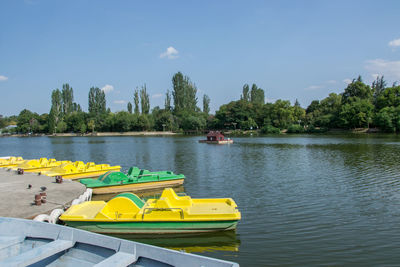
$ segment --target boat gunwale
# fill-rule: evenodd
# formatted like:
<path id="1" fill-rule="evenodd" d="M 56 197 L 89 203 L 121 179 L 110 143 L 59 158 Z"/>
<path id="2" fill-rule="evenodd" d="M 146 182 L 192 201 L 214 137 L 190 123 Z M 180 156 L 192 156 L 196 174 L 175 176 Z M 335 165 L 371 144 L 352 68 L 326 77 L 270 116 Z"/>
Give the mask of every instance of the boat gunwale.
<path id="1" fill-rule="evenodd" d="M 82 183 L 83 184 L 88 188 L 93 188 L 91 189 L 98 188 L 109 188 L 125 186 L 138 185 L 142 185 L 150 183 L 160 183 L 173 181 L 177 181 L 182 180 L 183 182 L 185 178 L 184 177 L 182 178 L 173 178 L 164 180 L 148 181 L 141 181 L 129 182 L 121 184 L 116 183 L 105 185 L 93 185 Z"/>

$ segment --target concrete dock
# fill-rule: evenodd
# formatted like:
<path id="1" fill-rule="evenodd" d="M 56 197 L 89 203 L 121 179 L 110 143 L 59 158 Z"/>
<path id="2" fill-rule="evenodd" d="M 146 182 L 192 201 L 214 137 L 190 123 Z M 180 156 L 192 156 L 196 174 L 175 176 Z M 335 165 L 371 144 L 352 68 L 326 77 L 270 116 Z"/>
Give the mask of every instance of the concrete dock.
<path id="1" fill-rule="evenodd" d="M 15 171 L 8 171 L 4 168 L 0 168 L 0 216 L 31 219 L 40 214 L 49 214 L 53 209 L 62 208 L 66 205 L 70 204 L 74 199 L 79 197 L 86 189 L 84 185 L 78 182 L 69 180 L 65 180 L 60 184 L 55 182 L 55 178 L 42 175 L 38 175 L 34 173 L 26 173 L 22 175 L 18 175 Z M 39 206 L 34 205 L 35 194 L 42 192 L 41 187 L 46 187 L 47 201 Z M 31 185 L 31 190 L 27 187 Z"/>

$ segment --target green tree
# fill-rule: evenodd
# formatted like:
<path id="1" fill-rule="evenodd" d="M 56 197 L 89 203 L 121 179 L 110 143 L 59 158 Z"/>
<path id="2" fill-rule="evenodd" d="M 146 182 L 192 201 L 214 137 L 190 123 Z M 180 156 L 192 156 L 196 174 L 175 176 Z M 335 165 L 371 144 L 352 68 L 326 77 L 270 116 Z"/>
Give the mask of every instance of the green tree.
<path id="1" fill-rule="evenodd" d="M 208 95 L 204 94 L 203 97 L 203 111 L 205 114 L 209 114 L 210 110 L 209 104 L 210 106 L 210 99 Z"/>
<path id="2" fill-rule="evenodd" d="M 83 128 L 85 133 L 86 129 L 86 116 L 84 112 L 81 112 L 75 111 L 71 113 L 67 115 L 66 114 L 65 120 L 67 131 L 71 131 L 77 133 L 82 133 Z"/>
<path id="3" fill-rule="evenodd" d="M 256 115 L 256 111 L 259 107 L 255 108 L 255 105 L 249 102 L 242 100 L 234 101 L 227 104 L 221 106 L 218 111 L 216 111 L 215 119 L 217 124 L 215 126 L 220 129 L 227 127 L 234 129 L 246 129 L 253 126 L 252 121 L 255 121 Z M 248 125 L 250 120 L 250 126 Z"/>
<path id="4" fill-rule="evenodd" d="M 305 132 L 305 131 L 304 127 L 298 124 L 293 124 L 289 126 L 287 130 L 287 133 L 301 133 Z"/>
<path id="5" fill-rule="evenodd" d="M 299 105 L 296 105 L 296 103 L 293 107 L 293 118 L 294 122 L 300 124 L 300 123 L 304 123 L 306 114 L 305 110 Z"/>
<path id="6" fill-rule="evenodd" d="M 281 129 L 285 129 L 295 121 L 293 110 L 291 106 L 289 101 L 279 100 L 278 100 L 273 104 L 271 106 L 270 111 L 270 115 L 271 121 L 273 126 Z"/>
<path id="7" fill-rule="evenodd" d="M 383 108 L 377 113 L 375 117 L 374 122 L 379 128 L 386 132 L 399 132 L 400 130 L 400 107 L 388 106 Z"/>
<path id="8" fill-rule="evenodd" d="M 205 125 L 206 127 L 206 123 L 205 119 L 199 116 L 196 116 L 190 115 L 185 117 L 184 117 L 182 121 L 182 125 L 181 126 L 183 130 L 196 130 L 196 131 L 204 129 Z"/>
<path id="9" fill-rule="evenodd" d="M 66 122 L 62 121 L 59 121 L 57 125 L 57 132 L 60 133 L 66 132 L 67 128 L 67 126 Z"/>
<path id="10" fill-rule="evenodd" d="M 371 122 L 373 113 L 373 106 L 371 102 L 367 99 L 362 99 L 357 97 L 353 97 L 351 102 L 346 103 L 342 106 L 340 114 L 340 118 L 342 121 L 344 127 L 349 128 L 365 127 L 369 127 L 369 123 Z"/>
<path id="11" fill-rule="evenodd" d="M 250 118 L 246 119 L 248 120 L 242 121 L 240 122 L 240 126 L 242 130 L 250 130 L 258 128 L 258 126 L 254 119 L 250 117 Z"/>
<path id="12" fill-rule="evenodd" d="M 196 85 L 192 83 L 188 77 L 185 77 L 186 84 L 185 85 L 185 110 L 189 111 L 190 112 L 196 112 L 197 110 L 197 96 L 196 98 L 197 90 Z"/>
<path id="13" fill-rule="evenodd" d="M 175 122 L 174 121 L 174 117 L 171 112 L 171 111 L 163 109 L 160 109 L 157 105 L 152 111 L 152 115 L 154 119 L 154 124 L 155 130 L 159 131 L 168 130 L 172 130 L 174 127 Z"/>
<path id="14" fill-rule="evenodd" d="M 34 133 L 38 133 L 40 129 L 39 119 L 39 115 L 37 113 L 33 113 L 27 109 L 23 109 L 19 114 L 17 120 L 17 128 L 18 132 L 27 133 L 33 132 Z"/>
<path id="15" fill-rule="evenodd" d="M 264 104 L 265 102 L 265 94 L 263 89 L 259 88 L 258 88 L 256 84 L 253 84 L 250 93 L 250 101 L 253 103 L 260 104 Z"/>
<path id="16" fill-rule="evenodd" d="M 3 118 L 4 117 L 0 115 L 0 129 L 1 129 L 7 126 L 6 124 L 6 120 Z"/>
<path id="17" fill-rule="evenodd" d="M 87 128 L 86 125 L 87 124 L 81 124 L 80 133 L 82 134 L 86 133 Z"/>
<path id="18" fill-rule="evenodd" d="M 147 93 L 146 85 L 145 85 L 141 87 L 140 94 L 141 106 L 142 114 L 149 114 L 150 108 L 149 95 Z"/>
<path id="19" fill-rule="evenodd" d="M 116 114 L 111 112 L 109 113 L 107 113 L 107 115 L 105 119 L 104 125 L 102 129 L 109 132 L 113 132 L 117 130 L 115 130 Z"/>
<path id="20" fill-rule="evenodd" d="M 44 113 L 40 115 L 38 119 L 39 125 L 39 132 L 42 133 L 48 133 L 49 131 L 49 114 L 45 113 Z"/>
<path id="21" fill-rule="evenodd" d="M 165 105 L 164 109 L 167 111 L 171 111 L 172 110 L 171 103 L 171 94 L 169 90 L 167 90 L 165 101 Z"/>
<path id="22" fill-rule="evenodd" d="M 248 84 L 244 84 L 242 91 L 241 100 L 243 100 L 247 102 L 251 101 L 250 100 L 249 90 L 249 86 Z"/>
<path id="23" fill-rule="evenodd" d="M 62 120 L 62 95 L 60 90 L 58 89 L 52 91 L 51 100 L 52 98 L 52 103 L 50 112 L 49 117 L 49 132 L 53 133 L 57 132 L 57 127 L 58 123 Z"/>
<path id="24" fill-rule="evenodd" d="M 319 101 L 320 100 L 313 100 L 309 106 L 307 107 L 306 112 L 307 113 L 311 113 L 318 109 L 320 104 Z"/>
<path id="25" fill-rule="evenodd" d="M 95 121 L 92 119 L 88 121 L 87 126 L 92 132 L 93 133 L 95 129 Z"/>
<path id="26" fill-rule="evenodd" d="M 61 93 L 62 99 L 62 111 L 63 115 L 67 115 L 71 113 L 72 112 L 74 107 L 73 96 L 73 91 L 72 87 L 70 87 L 68 83 L 64 84 L 63 84 Z"/>
<path id="27" fill-rule="evenodd" d="M 105 93 L 97 87 L 91 87 L 89 91 L 89 113 L 93 114 L 97 117 L 98 115 L 106 113 L 106 104 Z"/>
<path id="28" fill-rule="evenodd" d="M 103 114 L 106 113 L 106 100 L 104 91 L 100 90 L 97 90 L 96 95 L 96 101 L 98 112 L 99 114 Z"/>
<path id="29" fill-rule="evenodd" d="M 115 120 L 114 129 L 115 131 L 124 132 L 131 130 L 132 126 L 132 118 L 131 120 L 132 115 L 130 113 L 123 111 L 122 111 L 115 114 Z"/>
<path id="30" fill-rule="evenodd" d="M 76 103 L 73 103 L 73 111 L 82 112 L 82 110 L 80 105 Z"/>
<path id="31" fill-rule="evenodd" d="M 372 95 L 372 89 L 367 85 L 362 82 L 361 76 L 359 76 L 357 80 L 353 79 L 352 83 L 348 84 L 342 95 L 343 104 L 344 103 L 348 103 L 352 101 L 351 98 L 356 97 L 357 97 L 361 99 L 371 99 Z"/>
<path id="32" fill-rule="evenodd" d="M 376 80 L 372 82 L 372 88 L 374 100 L 374 103 L 376 106 L 377 100 L 379 97 L 384 91 L 386 87 L 386 80 L 385 82 L 384 77 L 383 75 L 381 76 L 377 76 Z"/>
<path id="33" fill-rule="evenodd" d="M 306 120 L 308 124 L 317 127 L 333 128 L 337 128 L 342 126 L 342 122 L 340 119 L 340 114 L 342 106 L 342 95 L 334 94 L 336 93 L 331 93 L 328 97 L 324 99 L 320 102 L 316 100 L 312 102 L 306 111 Z"/>
<path id="34" fill-rule="evenodd" d="M 98 87 L 92 87 L 89 91 L 89 117 L 94 120 L 94 125 L 95 123 L 97 129 L 100 130 L 105 126 L 105 122 L 107 115 L 108 112 L 106 106 L 106 100 L 104 91 L 99 89 Z M 94 128 L 93 126 L 92 131 Z"/>
<path id="35" fill-rule="evenodd" d="M 151 129 L 152 125 L 150 117 L 148 114 L 141 114 L 138 118 L 136 128 L 137 126 L 137 130 L 142 131 L 147 131 Z"/>
<path id="36" fill-rule="evenodd" d="M 380 93 L 376 100 L 376 106 L 377 110 L 379 110 L 385 107 L 389 107 L 392 106 L 396 107 L 400 106 L 400 86 L 395 86 L 397 87 L 390 87 L 386 88 L 383 92 Z"/>
<path id="37" fill-rule="evenodd" d="M 96 96 L 96 89 L 95 87 L 91 87 L 89 91 L 88 102 L 88 112 L 92 114 L 96 114 L 97 113 Z M 99 89 L 98 87 L 97 89 Z"/>
<path id="38" fill-rule="evenodd" d="M 184 105 L 185 99 L 185 83 L 183 75 L 181 72 L 177 72 L 172 78 L 173 88 L 172 94 L 174 102 L 174 111 L 177 112 L 181 110 L 184 110 L 185 104 Z"/>
<path id="39" fill-rule="evenodd" d="M 172 79 L 173 85 L 173 89 L 172 94 L 174 102 L 174 109 L 175 115 L 182 111 L 187 112 L 197 112 L 197 99 L 196 95 L 197 93 L 197 89 L 195 85 L 191 82 L 189 77 L 185 76 L 180 72 L 179 72 L 174 75 Z"/>
<path id="40" fill-rule="evenodd" d="M 134 112 L 135 114 L 139 114 L 140 113 L 139 108 L 139 90 L 136 88 L 134 92 L 134 103 L 135 107 L 134 108 Z"/>
<path id="41" fill-rule="evenodd" d="M 281 131 L 277 128 L 271 125 L 268 125 L 264 126 L 261 130 L 261 132 L 264 134 L 279 134 L 280 132 Z"/>
<path id="42" fill-rule="evenodd" d="M 127 107 L 128 112 L 131 114 L 132 114 L 132 106 L 131 102 L 128 102 Z"/>

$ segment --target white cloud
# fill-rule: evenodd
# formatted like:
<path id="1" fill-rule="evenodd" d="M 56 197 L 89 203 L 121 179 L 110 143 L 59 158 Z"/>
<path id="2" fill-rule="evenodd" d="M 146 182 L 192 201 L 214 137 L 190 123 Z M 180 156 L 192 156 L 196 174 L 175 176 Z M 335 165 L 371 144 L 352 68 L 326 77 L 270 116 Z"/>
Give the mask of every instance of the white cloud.
<path id="1" fill-rule="evenodd" d="M 373 59 L 375 60 L 370 60 L 366 61 L 365 68 L 368 72 L 369 71 L 371 75 L 384 75 L 385 77 L 386 78 L 395 80 L 399 80 L 400 78 L 400 61 L 393 61 L 381 59 Z"/>
<path id="2" fill-rule="evenodd" d="M 159 98 L 163 96 L 163 94 L 160 93 L 152 95 L 152 98 Z"/>
<path id="3" fill-rule="evenodd" d="M 160 58 L 164 58 L 167 57 L 169 59 L 174 59 L 178 57 L 178 53 L 180 53 L 173 47 L 171 46 L 167 48 L 165 52 L 160 54 Z"/>
<path id="4" fill-rule="evenodd" d="M 388 45 L 391 47 L 396 47 L 400 46 L 400 38 L 398 39 L 396 39 L 389 42 Z"/>
<path id="5" fill-rule="evenodd" d="M 128 102 L 124 100 L 116 100 L 112 102 L 115 104 L 121 104 L 119 105 L 125 104 Z"/>
<path id="6" fill-rule="evenodd" d="M 1 75 L 0 76 L 0 81 L 7 81 L 8 79 L 8 77 Z"/>
<path id="7" fill-rule="evenodd" d="M 317 85 L 314 85 L 310 86 L 304 89 L 307 90 L 315 90 L 320 89 L 325 87 L 323 86 Z"/>
<path id="8" fill-rule="evenodd" d="M 353 83 L 352 82 L 352 80 L 348 78 L 347 78 L 342 81 L 347 84 Z"/>
<path id="9" fill-rule="evenodd" d="M 106 84 L 105 86 L 101 88 L 102 92 L 103 90 L 105 94 L 106 94 L 114 90 L 114 87 L 112 85 Z"/>
<path id="10" fill-rule="evenodd" d="M 325 82 L 328 84 L 334 84 L 338 82 L 335 80 L 329 80 Z"/>

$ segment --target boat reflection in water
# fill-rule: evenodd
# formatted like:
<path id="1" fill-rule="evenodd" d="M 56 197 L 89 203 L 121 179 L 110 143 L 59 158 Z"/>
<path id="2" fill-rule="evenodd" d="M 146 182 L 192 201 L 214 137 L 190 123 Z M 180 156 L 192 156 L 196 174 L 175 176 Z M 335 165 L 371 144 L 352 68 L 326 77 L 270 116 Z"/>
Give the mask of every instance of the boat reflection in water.
<path id="1" fill-rule="evenodd" d="M 138 234 L 133 235 L 121 234 L 114 234 L 113 236 L 129 240 L 176 250 L 183 250 L 190 253 L 199 253 L 217 251 L 238 251 L 240 246 L 240 240 L 237 235 L 235 230 L 231 230 L 227 231 L 224 231 L 208 233 L 177 234 L 162 234 L 156 236 L 153 234 L 149 235 L 144 234 L 140 235 Z M 136 195 L 146 200 L 152 198 L 159 198 L 163 191 L 163 189 L 141 192 L 135 192 Z M 107 201 L 119 194 L 105 194 L 103 195 L 94 195 L 92 200 L 100 200 Z M 174 191 L 179 194 L 184 194 L 184 186 L 177 187 L 174 187 Z"/>
<path id="2" fill-rule="evenodd" d="M 177 250 L 182 250 L 191 253 L 196 252 L 200 253 L 204 252 L 221 251 L 239 251 L 240 239 L 238 238 L 235 230 L 231 230 L 227 231 L 223 231 L 210 233 L 192 234 L 159 235 L 155 237 L 155 235 L 112 235 L 112 236 L 129 240 L 162 247 Z"/>

